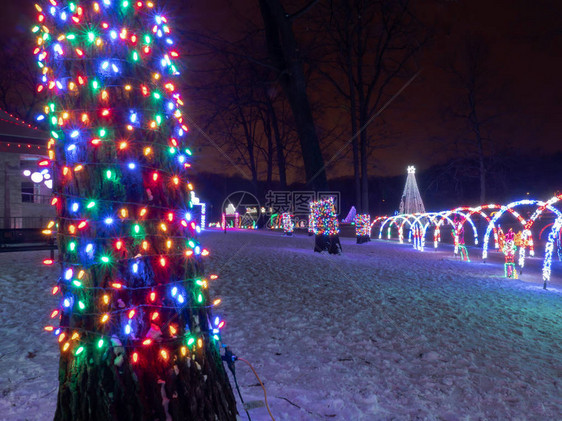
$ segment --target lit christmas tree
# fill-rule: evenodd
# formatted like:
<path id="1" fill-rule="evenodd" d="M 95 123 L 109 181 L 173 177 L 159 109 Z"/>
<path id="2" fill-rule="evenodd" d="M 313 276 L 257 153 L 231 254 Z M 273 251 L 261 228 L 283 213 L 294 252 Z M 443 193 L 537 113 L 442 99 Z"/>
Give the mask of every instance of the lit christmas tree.
<path id="1" fill-rule="evenodd" d="M 294 225 L 292 221 L 292 217 L 290 213 L 285 211 L 282 215 L 283 231 L 285 236 L 292 236 L 293 234 L 294 229 Z"/>
<path id="2" fill-rule="evenodd" d="M 354 219 L 356 231 L 357 244 L 362 244 L 371 241 L 371 229 L 370 214 L 356 214 Z"/>
<path id="3" fill-rule="evenodd" d="M 399 213 L 404 214 L 425 213 L 425 209 L 417 184 L 415 176 L 415 166 L 408 166 L 407 170 L 408 174 L 405 186 L 399 207 Z"/>
<path id="4" fill-rule="evenodd" d="M 315 244 L 314 251 L 317 252 L 327 251 L 331 254 L 340 254 L 342 250 L 339 238 L 339 226 L 336 214 L 334 199 L 331 197 L 326 199 L 310 202 L 310 216 L 309 220 L 312 222 L 312 228 L 315 235 Z"/>
<path id="5" fill-rule="evenodd" d="M 39 92 L 46 92 L 49 99 L 39 120 L 47 120 L 50 128 L 49 154 L 54 180 L 52 203 L 57 211 L 56 227 L 62 275 L 52 292 L 61 301 L 50 317 L 60 322 L 46 328 L 57 336 L 61 352 L 58 401 L 55 420 L 233 420 L 236 416 L 235 402 L 219 353 L 219 330 L 225 323 L 210 313 L 220 300 L 211 301 L 207 289 L 214 276 L 204 277 L 202 260 L 208 253 L 195 238 L 199 227 L 192 217 L 189 135 L 181 109 L 183 102 L 176 88 L 178 50 L 174 44 L 168 22 L 152 2 L 117 0 L 82 2 L 52 0 L 36 6 L 38 24 L 32 29 L 38 42 L 34 51 L 40 71 Z"/>

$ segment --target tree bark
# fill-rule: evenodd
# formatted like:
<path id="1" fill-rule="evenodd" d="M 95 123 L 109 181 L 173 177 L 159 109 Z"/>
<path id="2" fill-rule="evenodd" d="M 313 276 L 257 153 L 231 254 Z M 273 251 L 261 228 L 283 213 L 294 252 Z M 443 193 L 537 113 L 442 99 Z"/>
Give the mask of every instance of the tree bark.
<path id="1" fill-rule="evenodd" d="M 157 353 L 144 364 L 134 367 L 126 363 L 116 366 L 119 356 L 114 352 L 96 353 L 96 349 L 88 354 L 96 357 L 89 360 L 75 360 L 61 356 L 59 368 L 59 379 L 60 383 L 54 421 L 133 421 L 200 420 L 204 421 L 227 420 L 237 420 L 233 409 L 235 404 L 220 357 L 216 351 L 206 349 L 204 355 L 211 357 L 201 359 L 201 356 L 176 363 L 172 369 L 163 372 L 158 363 Z M 223 385 L 227 385 L 228 390 L 224 389 Z"/>
<path id="2" fill-rule="evenodd" d="M 353 11 L 352 7 L 347 7 L 346 31 L 347 69 L 346 68 L 349 93 L 350 108 L 351 136 L 353 137 L 352 144 L 353 163 L 354 173 L 354 187 L 356 206 L 358 213 L 368 212 L 368 209 L 363 209 L 363 204 L 361 192 L 361 182 L 359 140 L 356 134 L 358 129 L 357 118 L 356 90 L 354 85 L 353 68 L 353 48 L 352 44 L 353 36 L 353 19 L 352 15 Z"/>
<path id="3" fill-rule="evenodd" d="M 303 64 L 299 54 L 299 50 L 293 32 L 291 20 L 283 8 L 279 0 L 260 0 L 259 4 L 265 28 L 267 46 L 270 58 L 277 72 L 278 79 L 289 102 L 295 121 L 297 132 L 299 137 L 307 182 L 319 191 L 327 188 L 327 182 L 323 159 L 311 109 L 306 90 L 306 82 L 303 69 Z"/>
<path id="4" fill-rule="evenodd" d="M 274 135 L 276 148 L 276 153 L 279 175 L 280 183 L 280 187 L 284 190 L 287 186 L 286 166 L 285 153 L 285 148 L 281 136 L 279 128 L 279 124 L 274 106 L 268 97 L 267 103 L 271 117 L 271 124 L 273 128 Z"/>

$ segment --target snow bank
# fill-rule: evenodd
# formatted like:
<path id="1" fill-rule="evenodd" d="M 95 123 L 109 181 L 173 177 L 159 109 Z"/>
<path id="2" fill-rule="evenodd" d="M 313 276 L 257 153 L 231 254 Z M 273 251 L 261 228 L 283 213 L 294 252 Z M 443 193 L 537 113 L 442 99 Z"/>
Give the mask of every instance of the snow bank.
<path id="1" fill-rule="evenodd" d="M 552 290 L 541 289 L 540 261 L 531 259 L 521 280 L 505 280 L 501 256 L 491 256 L 488 263 L 465 263 L 451 259 L 451 250 L 418 252 L 407 245 L 378 241 L 356 246 L 353 239 L 342 239 L 342 256 L 313 253 L 313 238 L 301 235 L 286 237 L 274 232 L 205 232 L 201 241 L 212 250 L 208 265 L 209 272 L 221 275 L 212 285 L 213 295 L 224 299 L 218 310 L 227 320 L 223 338 L 236 354 L 252 363 L 267 388 L 271 409 L 277 420 L 472 419 L 558 419 L 562 411 L 562 332 L 559 325 L 562 314 L 562 287 L 559 262 L 554 263 Z M 57 387 L 57 344 L 42 328 L 54 303 L 48 291 L 56 277 L 56 269 L 46 268 L 40 263 L 48 252 L 0 253 L 0 313 L 3 321 L 0 330 L 0 420 L 53 419 Z M 237 376 L 245 401 L 264 399 L 261 388 L 247 365 L 237 362 Z M 270 419 L 264 407 L 250 410 L 253 421 Z M 246 416 L 240 405 L 242 420 Z"/>

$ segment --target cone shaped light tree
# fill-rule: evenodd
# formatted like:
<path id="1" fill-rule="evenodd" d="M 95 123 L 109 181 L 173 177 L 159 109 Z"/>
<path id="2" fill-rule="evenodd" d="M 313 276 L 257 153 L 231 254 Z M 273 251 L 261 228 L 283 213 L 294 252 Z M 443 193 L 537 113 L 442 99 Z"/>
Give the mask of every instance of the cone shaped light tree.
<path id="1" fill-rule="evenodd" d="M 209 253 L 196 239 L 198 228 L 191 216 L 190 150 L 188 129 L 181 110 L 183 102 L 176 88 L 179 50 L 173 40 L 168 20 L 152 2 L 119 0 L 81 1 L 49 0 L 37 5 L 37 22 L 33 29 L 37 42 L 34 52 L 40 70 L 38 90 L 49 98 L 39 118 L 50 126 L 49 159 L 54 178 L 53 203 L 57 211 L 56 227 L 62 275 L 52 291 L 61 305 L 50 314 L 55 323 L 45 329 L 56 335 L 60 349 L 59 390 L 55 420 L 233 420 L 236 416 L 235 401 L 219 354 L 219 330 L 225 323 L 210 312 L 219 300 L 211 301 L 207 288 L 213 277 L 204 277 L 202 260 Z"/>
<path id="2" fill-rule="evenodd" d="M 410 165 L 407 169 L 408 174 L 405 186 L 401 200 L 399 208 L 399 213 L 402 214 L 425 213 L 425 208 L 417 184 L 415 176 L 415 167 Z"/>

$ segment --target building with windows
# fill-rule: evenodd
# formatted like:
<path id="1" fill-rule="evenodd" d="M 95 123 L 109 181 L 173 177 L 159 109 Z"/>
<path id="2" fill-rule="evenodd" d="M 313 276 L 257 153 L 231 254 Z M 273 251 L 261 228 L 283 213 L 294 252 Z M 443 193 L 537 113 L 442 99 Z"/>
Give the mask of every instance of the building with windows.
<path id="1" fill-rule="evenodd" d="M 0 109 L 0 229 L 6 230 L 17 229 L 36 229 L 43 228 L 48 220 L 52 219 L 55 213 L 50 203 L 52 181 L 47 169 L 42 168 L 38 165 L 40 161 L 46 159 L 48 134 Z"/>

